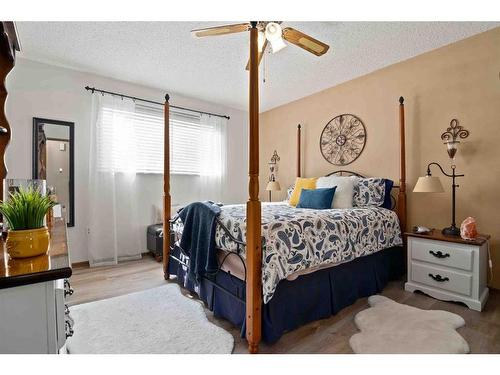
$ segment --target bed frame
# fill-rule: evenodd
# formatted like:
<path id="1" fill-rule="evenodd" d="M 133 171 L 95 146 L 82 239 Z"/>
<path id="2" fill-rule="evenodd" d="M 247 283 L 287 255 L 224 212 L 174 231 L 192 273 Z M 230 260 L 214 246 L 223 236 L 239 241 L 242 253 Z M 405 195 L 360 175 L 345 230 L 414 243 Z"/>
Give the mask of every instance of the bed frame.
<path id="1" fill-rule="evenodd" d="M 247 247 L 245 264 L 246 274 L 246 336 L 249 353 L 257 353 L 261 339 L 262 305 L 262 283 L 261 276 L 262 259 L 261 236 L 261 203 L 259 199 L 259 121 L 258 56 L 258 31 L 256 27 L 257 23 L 252 21 L 250 31 L 249 108 L 249 198 L 247 202 L 246 217 L 247 227 L 246 242 L 240 244 Z M 170 160 L 169 117 L 169 94 L 165 98 L 164 113 L 165 117 L 164 128 L 164 170 L 163 225 L 163 267 L 165 279 L 169 279 L 168 264 L 171 257 L 170 252 L 173 244 L 171 234 Z M 399 101 L 400 164 L 400 177 L 395 209 L 399 219 L 402 233 L 406 230 L 406 177 L 404 99 L 400 96 Z M 297 131 L 297 176 L 301 177 L 301 129 L 299 124 Z"/>

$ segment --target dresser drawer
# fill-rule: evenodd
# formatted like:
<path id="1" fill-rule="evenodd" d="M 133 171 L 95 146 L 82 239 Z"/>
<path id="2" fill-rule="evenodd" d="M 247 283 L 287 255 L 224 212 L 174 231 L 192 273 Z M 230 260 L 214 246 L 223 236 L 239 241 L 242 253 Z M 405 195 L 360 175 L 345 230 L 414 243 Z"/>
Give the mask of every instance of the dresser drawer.
<path id="1" fill-rule="evenodd" d="M 65 297 L 63 280 L 57 280 L 56 283 L 55 293 L 56 317 L 57 348 L 59 350 L 64 345 L 66 340 L 65 329 Z"/>
<path id="2" fill-rule="evenodd" d="M 416 282 L 444 290 L 461 294 L 467 296 L 471 296 L 472 279 L 472 275 L 456 272 L 448 269 L 444 269 L 420 264 L 412 263 L 411 266 L 411 279 Z"/>
<path id="3" fill-rule="evenodd" d="M 473 262 L 473 251 L 465 245 L 461 245 L 436 241 L 413 239 L 411 241 L 411 255 L 412 259 L 431 263 L 443 266 L 456 268 L 471 271 Z"/>

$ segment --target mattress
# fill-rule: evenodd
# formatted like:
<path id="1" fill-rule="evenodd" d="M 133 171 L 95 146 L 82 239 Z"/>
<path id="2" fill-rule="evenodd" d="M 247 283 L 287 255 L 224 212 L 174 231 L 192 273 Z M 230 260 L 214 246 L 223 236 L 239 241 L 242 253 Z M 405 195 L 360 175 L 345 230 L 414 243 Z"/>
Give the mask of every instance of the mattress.
<path id="1" fill-rule="evenodd" d="M 262 203 L 262 247 L 263 251 L 262 274 L 263 299 L 266 304 L 272 297 L 279 282 L 286 279 L 292 280 L 301 275 L 347 262 L 360 257 L 368 255 L 383 249 L 402 245 L 402 237 L 398 219 L 395 212 L 381 207 L 372 207 L 320 210 L 296 208 L 285 203 Z M 246 231 L 246 205 L 228 205 L 222 207 L 218 219 L 227 230 L 217 223 L 215 237 L 216 247 L 220 250 L 218 255 L 221 261 L 228 251 L 237 251 L 237 245 L 231 238 L 231 236 L 245 243 Z M 244 278 L 244 268 L 240 259 L 234 255 L 229 255 L 221 268 L 242 279 Z M 182 223 L 178 219 L 174 225 L 174 230 L 179 237 L 182 232 Z M 246 249 L 243 245 L 240 254 L 244 260 Z"/>

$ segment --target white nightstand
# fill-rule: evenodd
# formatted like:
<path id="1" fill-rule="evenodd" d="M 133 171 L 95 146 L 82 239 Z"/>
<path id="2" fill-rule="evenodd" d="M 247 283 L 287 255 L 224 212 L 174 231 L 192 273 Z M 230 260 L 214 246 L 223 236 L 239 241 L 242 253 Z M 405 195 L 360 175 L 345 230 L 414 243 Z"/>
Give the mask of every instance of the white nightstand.
<path id="1" fill-rule="evenodd" d="M 408 280 L 405 285 L 405 290 L 412 291 L 419 290 L 437 299 L 448 301 L 457 301 L 465 303 L 471 309 L 481 311 L 487 300 L 489 293 L 487 286 L 488 249 L 490 236 L 481 235 L 474 241 L 463 240 L 459 237 L 444 236 L 439 230 L 434 230 L 429 235 L 406 233 L 408 249 Z"/>

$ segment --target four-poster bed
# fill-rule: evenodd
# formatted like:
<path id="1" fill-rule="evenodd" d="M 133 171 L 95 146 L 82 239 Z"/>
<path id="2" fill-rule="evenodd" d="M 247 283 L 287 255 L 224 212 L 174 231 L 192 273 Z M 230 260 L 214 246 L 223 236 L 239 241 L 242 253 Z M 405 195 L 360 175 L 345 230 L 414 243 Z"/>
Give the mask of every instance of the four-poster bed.
<path id="1" fill-rule="evenodd" d="M 215 276 L 204 278 L 196 291 L 214 312 L 241 326 L 246 335 L 249 352 L 256 353 L 264 332 L 266 341 L 273 342 L 285 332 L 313 320 L 324 318 L 353 303 L 357 298 L 379 292 L 391 278 L 401 276 L 404 266 L 401 244 L 387 235 L 383 248 L 357 256 L 352 255 L 337 264 L 301 274 L 294 279 L 287 278 L 291 272 L 272 282 L 272 295 L 266 294 L 267 304 L 263 300 L 262 224 L 262 209 L 259 197 L 259 118 L 258 69 L 259 55 L 257 22 L 252 22 L 250 27 L 249 106 L 249 197 L 243 217 L 238 226 L 246 225 L 246 233 L 240 232 L 243 237 L 239 237 L 223 223 L 224 217 L 217 219 L 219 247 L 226 252 L 220 258 L 220 268 Z M 195 289 L 184 276 L 189 261 L 178 244 L 173 226 L 179 223 L 178 217 L 171 218 L 169 119 L 169 95 L 165 96 L 164 190 L 163 265 L 165 280 L 173 273 L 190 289 Z M 406 223 L 404 112 L 403 98 L 400 98 L 400 178 L 395 208 L 396 214 L 391 218 L 390 210 L 363 212 L 376 220 L 385 220 L 390 234 L 396 233 L 394 222 L 399 220 L 399 235 L 404 232 Z M 242 263 L 244 275 L 240 278 L 234 276 L 230 270 L 222 268 L 231 255 L 235 255 Z M 358 274 L 360 280 L 351 279 L 347 284 L 355 286 L 355 291 L 339 290 L 335 280 L 344 280 Z M 301 177 L 300 152 L 300 124 L 297 130 L 297 176 Z M 264 273 L 266 293 L 269 292 L 269 273 Z M 224 241 L 232 243 L 236 249 L 222 249 Z M 266 205 L 263 216 L 273 213 L 274 208 Z M 309 294 L 317 292 L 316 296 L 304 296 L 303 291 Z M 242 208 L 234 208 L 241 217 Z M 356 220 L 354 209 L 348 212 Z M 319 303 L 322 299 L 335 302 Z M 300 212 L 302 219 L 307 216 L 304 212 Z M 317 293 L 328 294 L 328 298 Z M 266 217 L 264 225 L 269 224 Z"/>

